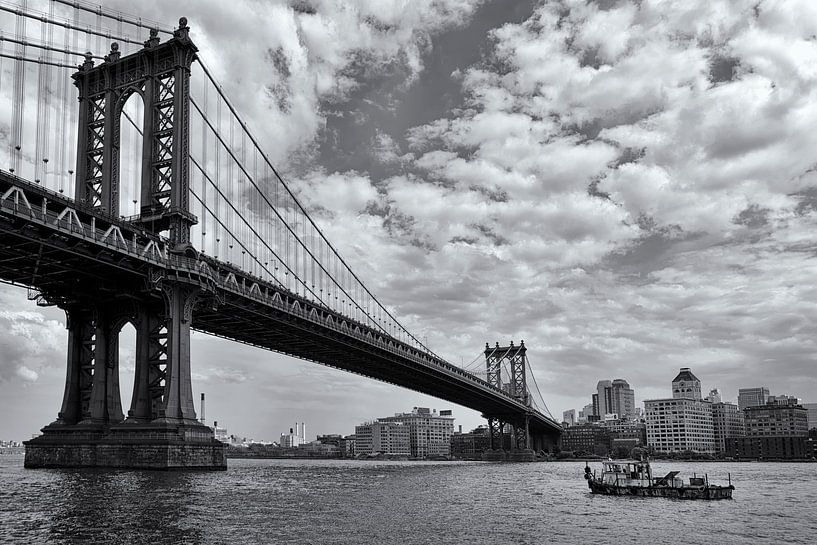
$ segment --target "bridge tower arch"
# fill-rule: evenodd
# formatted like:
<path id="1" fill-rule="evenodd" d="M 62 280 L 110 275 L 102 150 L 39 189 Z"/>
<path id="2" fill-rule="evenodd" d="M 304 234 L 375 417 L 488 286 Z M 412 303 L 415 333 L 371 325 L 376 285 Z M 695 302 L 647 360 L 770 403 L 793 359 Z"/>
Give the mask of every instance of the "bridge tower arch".
<path id="1" fill-rule="evenodd" d="M 103 63 L 95 66 L 90 54 L 72 77 L 78 90 L 79 102 L 75 195 L 75 200 L 83 206 L 100 209 L 114 216 L 119 215 L 120 178 L 119 161 L 122 110 L 128 97 L 133 93 L 141 95 L 144 103 L 140 195 L 139 221 L 151 232 L 167 232 L 176 250 L 184 251 L 190 248 L 190 227 L 198 221 L 189 211 L 189 147 L 190 71 L 198 49 L 190 39 L 186 18 L 181 18 L 172 38 L 160 43 L 157 30 L 152 30 L 142 50 L 123 57 L 114 42 Z"/>
<path id="2" fill-rule="evenodd" d="M 510 440 L 510 458 L 521 460 L 532 459 L 534 443 L 530 430 L 530 414 L 533 410 L 530 393 L 527 386 L 526 357 L 527 350 L 523 340 L 516 346 L 512 340 L 508 346 L 500 346 L 498 342 L 492 347 L 486 343 L 484 352 L 486 360 L 486 380 L 492 386 L 507 393 L 529 408 L 528 413 L 511 415 L 485 414 L 489 422 L 490 450 L 486 455 L 486 459 L 505 459 L 507 443 L 506 438 Z M 510 438 L 506 434 L 506 430 L 510 426 Z M 503 368 L 507 379 L 503 382 Z"/>

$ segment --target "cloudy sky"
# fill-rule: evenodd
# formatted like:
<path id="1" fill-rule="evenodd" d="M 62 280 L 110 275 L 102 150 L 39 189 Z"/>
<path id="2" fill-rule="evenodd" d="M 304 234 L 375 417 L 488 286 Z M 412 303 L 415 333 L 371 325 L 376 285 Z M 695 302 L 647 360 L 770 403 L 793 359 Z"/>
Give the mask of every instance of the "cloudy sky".
<path id="1" fill-rule="evenodd" d="M 456 363 L 473 361 L 487 342 L 524 339 L 539 386 L 553 414 L 588 404 L 598 379 L 626 378 L 640 400 L 665 396 L 679 367 L 691 367 L 706 389 L 720 387 L 726 399 L 736 399 L 738 388 L 760 385 L 817 402 L 815 225 L 817 213 L 817 5 L 812 1 L 662 0 L 302 0 L 298 1 L 200 0 L 125 2 L 105 2 L 171 26 L 185 14 L 201 53 L 287 178 L 370 288 L 437 352 Z M 207 417 L 242 435 L 272 439 L 298 421 L 306 421 L 309 433 L 352 433 L 356 422 L 421 406 L 452 409 L 465 429 L 482 423 L 477 413 L 405 390 L 275 354 L 196 334 L 193 343 L 194 391 L 208 393 Z M 66 335 L 61 311 L 33 306 L 22 289 L 2 285 L 0 297 L 0 438 L 24 439 L 55 418 L 63 390 Z M 132 330 L 122 335 L 123 399 L 129 401 L 134 349 Z"/>

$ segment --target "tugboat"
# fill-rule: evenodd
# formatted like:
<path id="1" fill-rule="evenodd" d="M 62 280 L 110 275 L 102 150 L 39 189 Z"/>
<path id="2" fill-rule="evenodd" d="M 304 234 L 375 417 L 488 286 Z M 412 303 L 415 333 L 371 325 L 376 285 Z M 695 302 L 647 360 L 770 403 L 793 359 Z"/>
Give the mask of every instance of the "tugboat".
<path id="1" fill-rule="evenodd" d="M 675 498 L 680 499 L 731 499 L 734 487 L 731 483 L 731 474 L 728 486 L 713 485 L 709 484 L 708 476 L 701 477 L 695 476 L 689 478 L 688 483 L 684 483 L 683 479 L 678 477 L 679 471 L 671 471 L 665 477 L 654 478 L 648 461 L 625 462 L 604 461 L 601 477 L 597 478 L 595 472 L 586 464 L 584 476 L 592 493 L 596 494 Z"/>

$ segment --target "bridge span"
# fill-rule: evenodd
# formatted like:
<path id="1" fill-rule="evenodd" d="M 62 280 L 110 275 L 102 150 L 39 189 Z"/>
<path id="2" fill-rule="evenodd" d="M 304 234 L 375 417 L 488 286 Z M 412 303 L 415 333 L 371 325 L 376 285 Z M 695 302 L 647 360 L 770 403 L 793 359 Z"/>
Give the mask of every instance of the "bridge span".
<path id="1" fill-rule="evenodd" d="M 217 123 L 208 118 L 206 96 L 198 102 L 190 96 L 189 79 L 197 51 L 183 18 L 170 39 L 162 43 L 154 30 L 141 49 L 122 57 L 116 45 L 98 66 L 88 56 L 72 75 L 80 96 L 75 180 L 67 193 L 18 175 L 24 167 L 21 153 L 12 159 L 16 168 L 0 171 L 0 280 L 29 288 L 30 297 L 42 305 L 55 305 L 65 311 L 69 330 L 66 385 L 58 420 L 44 428 L 42 436 L 27 443 L 27 467 L 87 466 L 224 468 L 224 450 L 208 428 L 197 422 L 191 390 L 190 329 L 301 358 L 435 396 L 481 412 L 489 421 L 494 449 L 499 453 L 505 429 L 512 429 L 512 450 L 518 459 L 530 458 L 533 451 L 549 450 L 559 437 L 560 425 L 532 404 L 524 364 L 524 345 L 486 349 L 486 380 L 441 359 L 417 340 L 376 300 L 320 232 L 271 166 L 275 177 L 248 166 L 234 146 L 223 137 Z M 144 100 L 138 215 L 123 217 L 120 211 L 120 136 L 125 102 L 135 93 Z M 119 331 L 129 321 L 137 332 L 136 368 L 131 403 L 127 413 L 121 408 L 117 352 Z M 190 155 L 190 104 L 217 150 L 215 161 L 207 159 L 208 139 L 200 133 L 202 157 Z M 509 382 L 503 385 L 500 367 L 503 362 L 511 367 Z M 225 174 L 219 170 L 219 156 L 236 168 Z M 236 262 L 217 258 L 219 250 L 236 258 Z M 235 189 L 236 176 L 251 184 Z M 249 220 L 241 208 L 255 209 Z M 224 96 L 225 109 L 235 110 Z M 239 117 L 236 123 L 249 134 Z M 193 234 L 202 238 L 197 248 Z"/>

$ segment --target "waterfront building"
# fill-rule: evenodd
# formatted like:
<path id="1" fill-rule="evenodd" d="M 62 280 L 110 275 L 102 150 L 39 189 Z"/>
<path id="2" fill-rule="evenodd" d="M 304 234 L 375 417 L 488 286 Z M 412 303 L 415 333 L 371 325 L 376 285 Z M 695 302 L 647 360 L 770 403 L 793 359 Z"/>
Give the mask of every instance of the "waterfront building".
<path id="1" fill-rule="evenodd" d="M 713 453 L 715 449 L 713 414 L 710 402 L 700 399 L 674 397 L 665 399 L 645 400 L 647 444 L 658 452 L 676 452 L 691 451 L 703 453 Z M 689 378 L 683 378 L 678 384 L 684 383 L 683 389 L 690 395 L 695 395 L 695 386 L 690 384 Z M 698 382 L 697 393 L 700 397 L 700 387 Z M 677 383 L 673 380 L 673 394 Z"/>
<path id="2" fill-rule="evenodd" d="M 734 403 L 714 402 L 712 404 L 713 427 L 715 446 L 716 452 L 726 452 L 727 448 L 727 439 L 735 437 L 743 436 L 745 431 L 744 422 L 744 414 Z"/>
<path id="3" fill-rule="evenodd" d="M 463 459 L 481 459 L 484 452 L 490 448 L 490 430 L 485 426 L 480 426 L 467 433 L 455 432 L 451 437 L 451 442 L 450 453 L 452 457 Z"/>
<path id="4" fill-rule="evenodd" d="M 609 454 L 611 446 L 611 434 L 608 429 L 600 425 L 585 424 L 570 427 L 564 430 L 561 436 L 560 443 L 560 448 L 564 451 L 571 451 L 575 453 L 584 453 L 605 456 Z"/>
<path id="5" fill-rule="evenodd" d="M 761 406 L 766 405 L 769 397 L 769 389 L 765 387 L 758 387 L 754 388 L 745 388 L 739 389 L 738 396 L 738 406 L 741 411 L 744 411 L 747 407 L 756 406 Z"/>
<path id="6" fill-rule="evenodd" d="M 672 386 L 673 398 L 680 399 L 685 399 L 702 400 L 701 383 L 699 379 L 691 372 L 690 368 L 681 368 L 678 374 L 672 382 Z"/>
<path id="7" fill-rule="evenodd" d="M 727 446 L 726 455 L 738 459 L 769 460 L 810 459 L 815 456 L 815 440 L 804 436 L 776 436 L 748 437 L 747 436 L 730 438 L 726 442 Z"/>
<path id="8" fill-rule="evenodd" d="M 567 426 L 571 426 L 576 424 L 576 413 L 575 409 L 571 409 L 563 412 L 563 423 Z"/>
<path id="9" fill-rule="evenodd" d="M 644 447 L 647 445 L 646 428 L 646 423 L 642 420 L 634 420 L 624 418 L 615 420 L 607 420 L 599 423 L 598 425 L 603 427 L 610 432 L 610 446 L 613 453 L 626 456 L 634 447 Z"/>
<path id="10" fill-rule="evenodd" d="M 752 437 L 773 436 L 808 436 L 808 425 L 807 410 L 800 405 L 783 405 L 768 403 L 762 406 L 751 406 L 744 409 L 745 428 L 746 436 Z"/>
<path id="11" fill-rule="evenodd" d="M 414 407 L 411 413 L 396 414 L 391 417 L 379 418 L 379 422 L 393 422 L 406 424 L 410 431 L 410 453 L 412 457 L 421 458 L 432 456 L 446 456 L 450 454 L 451 439 L 454 429 L 454 418 L 450 410 L 441 410 L 438 415 L 436 410 L 420 407 Z"/>
<path id="12" fill-rule="evenodd" d="M 411 456 L 411 435 L 409 426 L 401 422 L 391 422 L 373 421 L 356 426 L 355 441 L 355 455 L 382 454 Z"/>
<path id="13" fill-rule="evenodd" d="M 807 425 L 810 431 L 812 429 L 817 429 L 817 403 L 806 403 L 802 405 L 807 411 Z"/>

